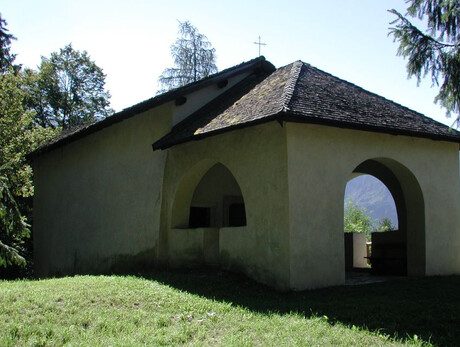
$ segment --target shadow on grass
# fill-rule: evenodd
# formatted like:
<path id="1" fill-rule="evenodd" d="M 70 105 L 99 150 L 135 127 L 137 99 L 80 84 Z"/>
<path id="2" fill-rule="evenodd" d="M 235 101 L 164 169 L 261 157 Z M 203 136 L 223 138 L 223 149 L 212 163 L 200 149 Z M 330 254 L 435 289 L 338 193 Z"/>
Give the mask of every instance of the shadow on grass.
<path id="1" fill-rule="evenodd" d="M 293 293 L 280 293 L 241 276 L 226 272 L 216 271 L 160 271 L 155 273 L 145 274 L 141 277 L 158 281 L 175 288 L 208 298 L 228 302 L 261 313 L 276 312 L 280 314 L 294 312 L 308 317 L 317 316 L 327 316 L 330 324 L 340 323 L 382 333 L 396 339 L 403 339 L 417 335 L 418 339 L 438 345 L 455 346 L 460 344 L 460 276 L 438 277 L 414 279 L 410 278 L 396 279 L 381 283 L 355 286 L 344 286 Z"/>

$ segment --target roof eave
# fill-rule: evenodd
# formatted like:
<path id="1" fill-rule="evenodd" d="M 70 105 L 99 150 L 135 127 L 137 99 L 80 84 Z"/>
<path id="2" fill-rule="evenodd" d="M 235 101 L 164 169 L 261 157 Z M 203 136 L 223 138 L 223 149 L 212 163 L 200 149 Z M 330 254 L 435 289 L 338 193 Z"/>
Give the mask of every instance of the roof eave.
<path id="1" fill-rule="evenodd" d="M 311 117 L 302 115 L 302 116 L 290 113 L 285 113 L 283 116 L 283 121 L 298 123 L 302 123 L 315 124 L 355 130 L 383 133 L 398 136 L 406 136 L 430 139 L 436 141 L 444 141 L 458 143 L 460 144 L 460 136 L 450 136 L 425 132 L 415 131 L 404 129 L 376 126 L 365 124 L 361 124 L 350 122 L 332 120 L 311 116 Z"/>
<path id="2" fill-rule="evenodd" d="M 159 144 L 155 143 L 152 145 L 153 150 L 164 150 L 170 148 L 174 146 L 188 142 L 197 141 L 209 137 L 221 134 L 235 130 L 257 125 L 265 123 L 279 119 L 279 114 L 276 114 L 268 116 L 262 118 L 245 123 L 240 123 L 227 127 L 208 132 L 186 137 L 175 141 L 166 142 L 163 144 Z"/>
<path id="3" fill-rule="evenodd" d="M 438 141 L 442 141 L 458 143 L 460 147 L 460 137 L 440 135 L 429 133 L 424 133 L 400 129 L 359 124 L 348 122 L 342 122 L 314 117 L 299 116 L 282 110 L 281 112 L 271 115 L 249 122 L 236 124 L 228 127 L 212 131 L 183 138 L 179 140 L 167 142 L 158 146 L 155 142 L 152 146 L 153 150 L 164 150 L 183 143 L 200 140 L 209 137 L 221 134 L 227 132 L 273 121 L 310 124 L 314 124 L 354 130 L 366 131 L 387 134 L 397 136 L 405 136 L 423 138 Z"/>

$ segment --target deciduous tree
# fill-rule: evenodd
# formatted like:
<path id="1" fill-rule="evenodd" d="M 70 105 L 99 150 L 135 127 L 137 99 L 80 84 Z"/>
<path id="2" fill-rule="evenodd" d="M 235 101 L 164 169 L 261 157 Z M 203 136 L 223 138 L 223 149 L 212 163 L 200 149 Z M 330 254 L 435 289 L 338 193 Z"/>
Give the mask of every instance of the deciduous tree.
<path id="1" fill-rule="evenodd" d="M 382 232 L 391 231 L 396 229 L 396 227 L 393 223 L 391 219 L 387 217 L 383 217 L 379 222 L 379 223 L 375 230 L 377 232 Z"/>
<path id="2" fill-rule="evenodd" d="M 14 70 L 10 67 L 6 72 L 0 75 L 0 266 L 26 263 L 22 254 L 24 250 L 24 240 L 31 234 L 25 217 L 29 212 L 30 205 L 20 203 L 33 195 L 32 170 L 25 158 L 26 154 L 33 150 L 56 135 L 56 131 L 35 125 L 33 120 L 34 112 L 24 108 L 26 95 L 24 84 L 25 78 L 23 73 Z"/>
<path id="3" fill-rule="evenodd" d="M 369 238 L 373 225 L 371 218 L 367 213 L 366 208 L 361 208 L 351 199 L 345 203 L 344 216 L 344 230 L 347 232 L 356 232 L 365 233 Z"/>
<path id="4" fill-rule="evenodd" d="M 30 91 L 31 98 L 30 102 L 36 113 L 36 122 L 45 127 L 60 127 L 67 129 L 75 125 L 85 124 L 94 122 L 112 114 L 113 111 L 109 108 L 110 93 L 105 90 L 105 74 L 90 58 L 86 51 L 81 52 L 75 49 L 69 44 L 58 52 L 53 52 L 49 58 L 42 57 L 42 61 L 37 76 L 33 76 L 33 73 L 29 71 L 29 77 L 32 83 L 32 87 Z"/>

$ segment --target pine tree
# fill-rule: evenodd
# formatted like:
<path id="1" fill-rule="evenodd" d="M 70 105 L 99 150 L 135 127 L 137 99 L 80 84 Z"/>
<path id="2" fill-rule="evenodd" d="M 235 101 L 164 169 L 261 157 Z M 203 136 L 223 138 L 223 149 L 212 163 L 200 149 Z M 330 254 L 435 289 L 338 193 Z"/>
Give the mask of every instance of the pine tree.
<path id="1" fill-rule="evenodd" d="M 419 83 L 425 76 L 430 75 L 432 84 L 439 87 L 439 92 L 434 101 L 439 102 L 447 111 L 447 117 L 452 113 L 457 114 L 456 125 L 460 126 L 460 33 L 458 29 L 460 22 L 460 2 L 456 0 L 408 0 L 409 5 L 406 16 L 393 9 L 389 11 L 397 17 L 391 24 L 390 33 L 399 44 L 397 54 L 408 59 L 407 64 L 408 77 L 415 76 Z M 409 17 L 427 21 L 427 30 L 422 30 L 417 27 L 408 19 Z"/>
<path id="2" fill-rule="evenodd" d="M 179 29 L 178 33 L 180 36 L 171 47 L 171 54 L 174 60 L 175 67 L 165 69 L 158 79 L 160 87 L 159 93 L 191 83 L 217 72 L 217 68 L 215 64 L 216 55 L 215 50 L 212 46 L 207 37 L 200 33 L 188 20 L 184 22 L 179 22 Z"/>
<path id="3" fill-rule="evenodd" d="M 29 237 L 30 233 L 26 215 L 30 215 L 31 207 L 28 203 L 28 199 L 33 195 L 32 168 L 24 156 L 55 136 L 57 132 L 50 129 L 46 129 L 35 125 L 33 120 L 34 112 L 25 108 L 26 92 L 24 86 L 26 79 L 25 75 L 20 71 L 14 71 L 11 66 L 6 72 L 0 75 L 0 267 L 14 264 L 25 265 L 25 260 L 23 256 L 25 249 L 24 245 L 25 239 Z"/>
<path id="4" fill-rule="evenodd" d="M 6 21 L 2 19 L 0 14 L 0 277 L 4 274 L 1 268 L 13 265 L 24 266 L 26 262 L 25 256 L 28 252 L 26 240 L 30 235 L 30 228 L 27 217 L 31 212 L 30 198 L 33 196 L 32 169 L 25 157 L 30 152 L 56 135 L 56 131 L 45 129 L 34 124 L 34 112 L 27 108 L 29 77 L 22 71 L 20 66 L 13 65 L 15 56 L 10 53 L 10 44 L 14 36 L 8 33 L 6 26 Z"/>
<path id="5" fill-rule="evenodd" d="M 13 62 L 15 58 L 15 54 L 11 54 L 10 49 L 11 41 L 17 39 L 13 35 L 9 33 L 9 31 L 6 27 L 7 23 L 2 17 L 0 12 L 0 73 L 5 73 L 9 67 L 12 67 Z"/>

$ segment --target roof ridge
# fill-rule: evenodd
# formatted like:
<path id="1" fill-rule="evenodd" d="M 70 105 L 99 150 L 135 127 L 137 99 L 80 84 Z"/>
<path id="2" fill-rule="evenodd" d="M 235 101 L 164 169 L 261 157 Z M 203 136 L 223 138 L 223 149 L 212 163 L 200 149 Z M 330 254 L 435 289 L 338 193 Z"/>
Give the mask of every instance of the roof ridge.
<path id="1" fill-rule="evenodd" d="M 262 63 L 267 62 L 269 63 L 264 56 L 260 56 L 250 60 L 242 62 L 234 66 L 229 67 L 221 71 L 219 71 L 206 77 L 196 80 L 198 81 L 191 82 L 179 87 L 174 88 L 165 92 L 158 94 L 148 99 L 142 101 L 136 104 L 127 107 L 116 113 L 116 114 L 129 111 L 137 108 L 147 103 L 157 100 L 167 99 L 169 96 L 178 94 L 183 93 L 187 93 L 192 92 L 195 90 L 189 91 L 189 90 L 197 86 L 199 86 L 207 82 L 220 77 L 225 78 L 226 74 L 234 72 L 238 73 L 242 69 L 250 68 L 255 65 Z"/>
<path id="2" fill-rule="evenodd" d="M 298 80 L 300 75 L 301 69 L 304 64 L 301 60 L 298 60 L 294 62 L 293 61 L 289 78 L 284 87 L 282 98 L 282 103 L 280 112 L 286 112 L 290 110 L 289 106 Z"/>
<path id="3" fill-rule="evenodd" d="M 259 83 L 266 78 L 273 72 L 268 72 L 262 73 L 253 73 L 245 77 L 227 90 L 213 99 L 206 103 L 199 109 L 195 111 L 190 115 L 172 127 L 169 133 L 164 136 L 152 144 L 154 150 L 167 148 L 167 145 L 171 134 L 185 128 L 190 124 L 192 124 L 203 118 L 203 115 L 209 115 L 213 113 L 208 111 L 214 109 L 217 105 L 220 106 L 228 104 L 225 108 L 231 106 L 234 102 L 238 102 L 243 97 Z M 229 97 L 233 101 L 228 102 Z"/>
<path id="4" fill-rule="evenodd" d="M 196 116 L 202 114 L 203 110 L 208 108 L 214 104 L 221 104 L 221 100 L 226 98 L 228 95 L 237 91 L 243 86 L 245 86 L 248 82 L 257 77 L 254 73 L 252 73 L 242 79 L 222 93 L 218 95 L 205 104 L 197 110 L 193 112 L 171 128 L 171 131 L 180 128 L 189 123 L 194 121 Z M 239 95 L 238 99 L 242 97 Z"/>

